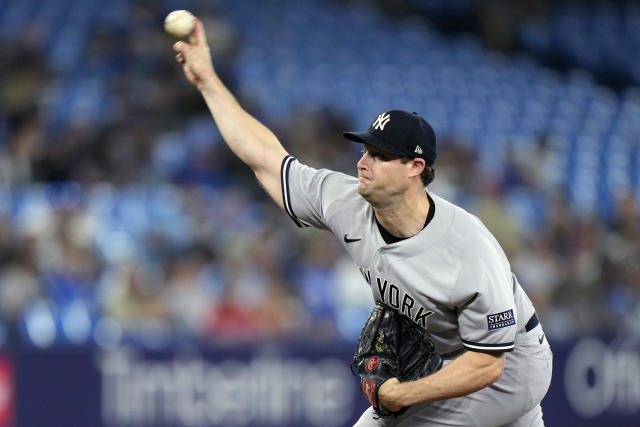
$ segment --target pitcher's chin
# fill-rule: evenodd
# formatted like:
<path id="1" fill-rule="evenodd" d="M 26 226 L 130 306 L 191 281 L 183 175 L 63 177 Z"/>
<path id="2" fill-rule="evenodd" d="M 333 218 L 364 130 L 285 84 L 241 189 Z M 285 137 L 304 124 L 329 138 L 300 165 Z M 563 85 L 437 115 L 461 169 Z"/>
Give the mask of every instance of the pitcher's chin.
<path id="1" fill-rule="evenodd" d="M 365 199 L 368 200 L 368 198 L 370 195 L 370 191 L 368 191 L 367 185 L 361 180 L 360 179 L 357 188 L 358 193 Z"/>

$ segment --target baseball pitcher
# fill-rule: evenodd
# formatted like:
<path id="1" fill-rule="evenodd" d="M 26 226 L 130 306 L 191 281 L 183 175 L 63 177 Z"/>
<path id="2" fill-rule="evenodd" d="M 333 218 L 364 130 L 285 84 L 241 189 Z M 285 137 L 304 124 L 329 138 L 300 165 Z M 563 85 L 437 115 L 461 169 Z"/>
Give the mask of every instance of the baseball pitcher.
<path id="1" fill-rule="evenodd" d="M 328 170 L 316 170 L 289 156 L 273 133 L 244 111 L 214 72 L 202 22 L 195 18 L 195 29 L 187 41 L 176 42 L 173 48 L 188 80 L 200 91 L 229 148 L 252 169 L 265 190 L 299 227 L 314 226 L 332 231 L 356 263 L 377 304 L 362 332 L 353 360 L 362 379 L 362 392 L 372 405 L 355 424 L 359 426 L 544 426 L 540 404 L 551 382 L 552 354 L 533 305 L 512 273 L 508 261 L 498 242 L 476 217 L 425 189 L 435 176 L 436 138 L 431 126 L 419 115 L 398 110 L 386 111 L 375 117 L 367 131 L 344 133 L 347 139 L 363 145 L 363 154 L 357 164 L 358 178 Z"/>

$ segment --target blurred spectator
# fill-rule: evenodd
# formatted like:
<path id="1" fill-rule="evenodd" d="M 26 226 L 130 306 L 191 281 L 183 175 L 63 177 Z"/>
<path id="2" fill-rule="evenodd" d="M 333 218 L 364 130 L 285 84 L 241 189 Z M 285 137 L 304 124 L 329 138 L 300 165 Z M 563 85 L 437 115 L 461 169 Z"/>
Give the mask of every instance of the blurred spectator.
<path id="1" fill-rule="evenodd" d="M 223 279 L 217 265 L 215 257 L 210 248 L 206 246 L 189 248 L 186 253 L 176 259 L 168 260 L 167 273 L 167 288 L 163 295 L 164 301 L 172 321 L 179 333 L 193 334 L 199 337 L 204 336 L 207 332 L 205 328 L 207 319 L 211 312 L 217 309 L 220 303 Z"/>
<path id="2" fill-rule="evenodd" d="M 0 43 L 0 259 L 0 345 L 4 345 L 53 344 L 91 345 L 91 331 L 97 345 L 156 345 L 193 340 L 235 341 L 298 338 L 325 341 L 356 338 L 372 305 L 371 290 L 330 233 L 298 229 L 266 196 L 253 177 L 225 146 L 199 95 L 185 81 L 171 51 L 172 39 L 160 32 L 165 10 L 160 2 L 126 2 L 101 10 L 83 9 L 74 21 L 34 22 Z M 264 6 L 280 13 L 256 10 L 249 20 L 242 2 L 194 2 L 195 11 L 207 26 L 217 71 L 250 110 L 269 123 L 290 153 L 314 167 L 329 167 L 355 176 L 359 146 L 343 140 L 342 131 L 358 129 L 377 109 L 414 107 L 437 125 L 439 151 L 432 191 L 463 206 L 481 218 L 503 246 L 522 285 L 532 297 L 550 338 L 563 339 L 578 333 L 640 333 L 640 217 L 638 196 L 637 89 L 619 96 L 596 85 L 581 72 L 562 80 L 528 59 L 497 58 L 473 38 L 445 38 L 420 20 L 392 21 L 360 7 L 363 2 L 326 2 L 313 0 L 298 6 L 273 1 Z M 514 28 L 503 18 L 528 13 L 544 16 L 546 2 L 499 11 L 500 0 L 483 5 L 484 27 L 494 45 L 508 50 L 513 44 Z M 415 1 L 386 6 L 405 19 Z M 46 25 L 66 27 L 73 38 L 51 31 Z M 349 20 L 349 33 L 334 32 L 343 19 Z M 29 330 L 34 318 L 41 323 L 38 335 Z M 471 2 L 457 2 L 465 15 Z M 292 31 L 287 26 L 298 25 L 309 31 Z M 626 185 L 610 184 L 610 175 Z"/>
<path id="3" fill-rule="evenodd" d="M 31 304 L 35 303 L 38 298 L 47 298 L 43 291 L 43 286 L 35 264 L 36 256 L 34 245 L 36 239 L 28 238 L 15 243 L 12 253 L 4 253 L 0 273 L 0 320 L 6 324 L 7 334 L 5 342 L 10 345 L 15 345 L 21 342 L 19 330 L 20 323 L 23 314 Z"/>
<path id="4" fill-rule="evenodd" d="M 168 310 L 163 300 L 164 283 L 162 270 L 159 265 L 149 264 L 140 265 L 124 265 L 107 280 L 105 286 L 111 289 L 112 296 L 106 303 L 106 312 L 112 317 L 120 322 L 126 328 L 135 328 L 138 324 L 151 323 L 164 323 L 170 319 Z"/>

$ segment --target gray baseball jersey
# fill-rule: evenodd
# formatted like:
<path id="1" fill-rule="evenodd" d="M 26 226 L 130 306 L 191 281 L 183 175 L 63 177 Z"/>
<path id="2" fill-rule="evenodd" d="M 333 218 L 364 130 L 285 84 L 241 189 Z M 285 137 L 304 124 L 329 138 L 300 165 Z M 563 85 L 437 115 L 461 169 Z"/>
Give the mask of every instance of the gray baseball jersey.
<path id="1" fill-rule="evenodd" d="M 301 164 L 291 156 L 284 158 L 281 173 L 284 208 L 299 227 L 312 226 L 330 230 L 357 264 L 376 301 L 381 301 L 395 308 L 428 331 L 436 347 L 437 352 L 445 357 L 459 354 L 464 350 L 488 352 L 512 352 L 517 333 L 524 331 L 535 312 L 531 302 L 512 273 L 507 258 L 496 240 L 479 219 L 462 209 L 433 194 L 429 196 L 435 208 L 433 217 L 427 226 L 415 236 L 388 245 L 380 233 L 372 206 L 357 193 L 357 178 L 325 169 L 317 170 Z"/>

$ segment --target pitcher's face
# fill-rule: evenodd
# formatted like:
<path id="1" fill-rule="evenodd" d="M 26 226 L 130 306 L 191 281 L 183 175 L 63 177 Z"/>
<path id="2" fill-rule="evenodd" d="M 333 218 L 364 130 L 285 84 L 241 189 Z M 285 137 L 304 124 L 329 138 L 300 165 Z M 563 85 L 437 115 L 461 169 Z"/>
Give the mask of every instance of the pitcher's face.
<path id="1" fill-rule="evenodd" d="M 358 174 L 358 191 L 361 196 L 371 203 L 376 205 L 405 192 L 410 185 L 410 181 L 408 177 L 411 162 L 403 163 L 400 156 L 397 156 L 383 152 L 365 143 L 362 158 L 357 162 Z"/>

